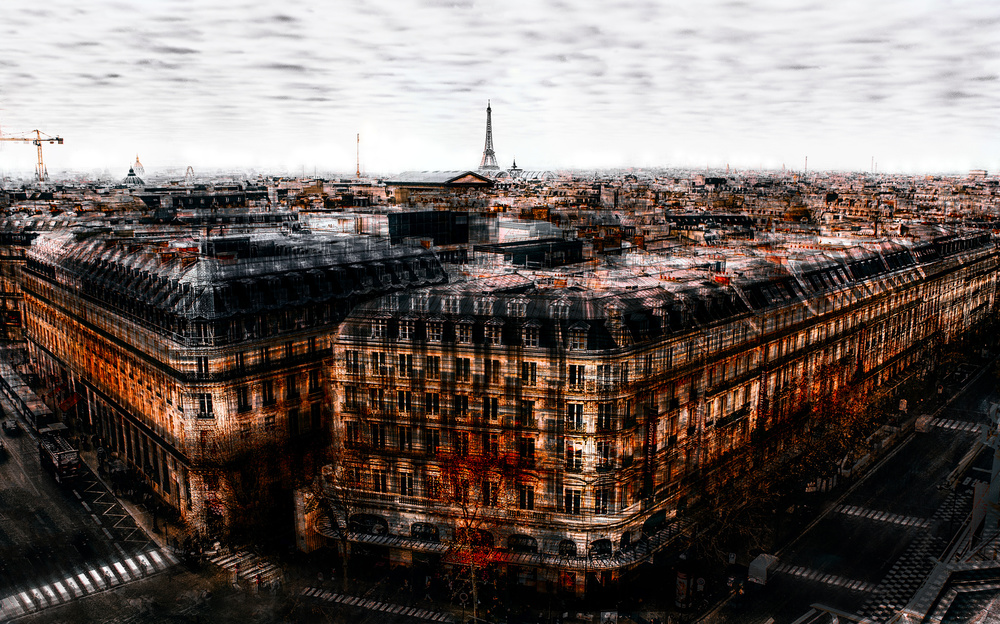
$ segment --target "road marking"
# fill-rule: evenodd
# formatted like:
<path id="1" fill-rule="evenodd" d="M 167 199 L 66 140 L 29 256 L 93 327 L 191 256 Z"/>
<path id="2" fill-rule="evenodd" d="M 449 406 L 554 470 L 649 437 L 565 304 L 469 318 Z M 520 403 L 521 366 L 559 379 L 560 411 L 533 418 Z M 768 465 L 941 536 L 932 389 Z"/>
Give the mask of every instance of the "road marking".
<path id="1" fill-rule="evenodd" d="M 123 581 L 128 581 L 132 580 L 125 568 L 121 562 L 114 562 L 112 565 L 116 571 Z"/>
<path id="2" fill-rule="evenodd" d="M 99 525 L 103 525 L 101 521 L 95 514 L 91 513 L 91 516 L 94 521 Z"/>
<path id="3" fill-rule="evenodd" d="M 20 599 L 27 609 L 32 610 L 36 610 L 37 606 L 32 600 L 27 593 L 22 591 L 19 595 Z"/>
<path id="4" fill-rule="evenodd" d="M 85 509 L 88 512 L 92 512 L 92 510 L 90 506 L 84 501 L 80 500 L 81 504 Z"/>
<path id="5" fill-rule="evenodd" d="M 866 592 L 872 592 L 875 586 L 869 583 L 845 578 L 832 574 L 828 574 L 818 570 L 808 569 L 798 566 L 793 566 L 786 563 L 780 565 L 775 569 L 775 573 L 782 573 L 800 577 L 804 579 L 842 587 L 853 591 Z"/>
<path id="6" fill-rule="evenodd" d="M 883 522 L 887 522 L 909 527 L 928 528 L 931 524 L 931 520 L 909 516 L 903 516 L 882 511 L 867 509 L 851 505 L 839 505 L 834 508 L 836 512 L 857 517 L 870 519 Z"/>
<path id="7" fill-rule="evenodd" d="M 140 554 L 135 557 L 135 560 L 142 564 L 144 573 L 149 574 L 154 573 L 156 570 L 150 562 L 144 555 Z"/>
<path id="8" fill-rule="evenodd" d="M 85 573 L 81 573 L 77 575 L 77 576 L 87 593 L 93 593 L 95 590 L 95 588 L 88 578 Z"/>
<path id="9" fill-rule="evenodd" d="M 107 537 L 108 539 L 113 541 L 113 537 L 109 530 L 105 527 L 102 527 L 102 530 Z"/>
<path id="10" fill-rule="evenodd" d="M 69 593 L 61 582 L 57 581 L 51 584 L 59 593 L 59 595 L 63 602 L 70 601 L 71 597 Z"/>
<path id="11" fill-rule="evenodd" d="M 72 491 L 75 496 L 76 496 L 78 500 L 82 500 L 82 497 L 76 489 L 73 489 Z"/>
<path id="12" fill-rule="evenodd" d="M 140 571 L 138 567 L 135 563 L 131 558 L 127 558 L 123 561 L 128 567 L 128 568 L 132 573 L 134 578 L 138 578 L 138 577 L 142 576 L 142 572 Z"/>
<path id="13" fill-rule="evenodd" d="M 40 588 L 43 593 L 49 600 L 51 604 L 60 604 L 55 593 L 49 585 L 45 585 Z"/>
<path id="14" fill-rule="evenodd" d="M 121 582 L 114 574 L 109 566 L 102 566 L 101 569 L 104 573 L 105 578 L 106 582 L 109 586 L 115 586 L 121 583 Z"/>
<path id="15" fill-rule="evenodd" d="M 100 589 L 104 589 L 107 584 L 105 578 L 100 575 L 96 570 L 90 570 L 89 573 L 96 583 Z M 110 570 L 107 571 L 110 573 Z"/>

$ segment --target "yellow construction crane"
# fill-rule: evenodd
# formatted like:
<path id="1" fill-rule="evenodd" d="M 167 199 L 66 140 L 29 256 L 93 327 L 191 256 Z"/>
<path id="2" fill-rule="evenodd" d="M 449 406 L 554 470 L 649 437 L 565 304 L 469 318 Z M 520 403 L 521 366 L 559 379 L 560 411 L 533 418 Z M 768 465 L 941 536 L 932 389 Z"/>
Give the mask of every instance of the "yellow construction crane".
<path id="1" fill-rule="evenodd" d="M 50 144 L 63 144 L 64 140 L 60 137 L 55 137 L 42 133 L 37 129 L 29 132 L 27 137 L 12 137 L 0 135 L 0 141 L 9 141 L 30 142 L 37 146 L 38 159 L 37 166 L 37 174 L 39 182 L 44 182 L 48 174 L 43 161 L 42 144 L 46 142 Z M 34 137 L 29 136 L 34 133 Z"/>

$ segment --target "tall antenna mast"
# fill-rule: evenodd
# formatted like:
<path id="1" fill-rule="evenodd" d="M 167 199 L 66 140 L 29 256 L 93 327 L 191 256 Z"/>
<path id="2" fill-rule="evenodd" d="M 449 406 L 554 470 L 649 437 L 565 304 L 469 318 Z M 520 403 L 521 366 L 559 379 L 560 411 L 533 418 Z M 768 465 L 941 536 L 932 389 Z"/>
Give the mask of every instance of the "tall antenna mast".
<path id="1" fill-rule="evenodd" d="M 357 135 L 357 150 L 356 148 L 357 155 L 357 163 L 356 178 L 360 178 L 361 174 L 360 173 L 360 132 Z"/>

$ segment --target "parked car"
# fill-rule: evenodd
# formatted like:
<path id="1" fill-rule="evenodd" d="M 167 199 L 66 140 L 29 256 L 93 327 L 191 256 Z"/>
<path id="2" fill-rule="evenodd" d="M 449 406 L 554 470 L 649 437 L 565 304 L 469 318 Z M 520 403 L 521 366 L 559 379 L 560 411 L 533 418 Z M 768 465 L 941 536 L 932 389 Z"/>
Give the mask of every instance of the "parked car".
<path id="1" fill-rule="evenodd" d="M 2 428 L 5 434 L 9 436 L 15 436 L 20 434 L 21 430 L 20 426 L 16 420 L 11 419 L 7 419 L 2 422 Z"/>

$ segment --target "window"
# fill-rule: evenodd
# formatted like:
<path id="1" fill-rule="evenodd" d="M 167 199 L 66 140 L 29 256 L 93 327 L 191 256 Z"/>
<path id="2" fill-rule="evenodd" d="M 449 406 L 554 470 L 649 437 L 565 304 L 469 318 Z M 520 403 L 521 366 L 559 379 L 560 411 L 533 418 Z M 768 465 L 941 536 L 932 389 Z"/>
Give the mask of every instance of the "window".
<path id="1" fill-rule="evenodd" d="M 521 373 L 521 380 L 526 385 L 535 385 L 537 378 L 537 362 L 522 362 Z"/>
<path id="2" fill-rule="evenodd" d="M 376 319 L 372 321 L 370 337 L 374 339 L 385 339 L 387 332 L 387 319 Z"/>
<path id="3" fill-rule="evenodd" d="M 453 398 L 453 408 L 455 416 L 467 416 L 469 407 L 468 404 L 468 395 L 456 394 Z"/>
<path id="4" fill-rule="evenodd" d="M 449 314 L 458 314 L 460 307 L 460 301 L 459 297 L 455 296 L 449 296 L 444 299 L 443 306 L 445 312 Z"/>
<path id="5" fill-rule="evenodd" d="M 518 484 L 518 508 L 524 510 L 534 510 L 534 489 L 531 485 L 525 484 Z"/>
<path id="6" fill-rule="evenodd" d="M 471 380 L 471 367 L 469 358 L 455 358 L 454 365 L 455 363 L 455 377 L 456 381 L 467 382 Z"/>
<path id="7" fill-rule="evenodd" d="M 437 499 L 440 495 L 440 475 L 427 475 L 425 482 L 425 497 L 432 499 Z"/>
<path id="8" fill-rule="evenodd" d="M 208 357 L 202 356 L 197 356 L 196 359 L 196 370 L 198 378 L 204 378 L 208 376 L 209 368 L 209 362 Z"/>
<path id="9" fill-rule="evenodd" d="M 405 320 L 407 321 L 401 321 L 399 327 L 399 340 L 411 340 L 414 335 L 414 325 L 413 321 Z"/>
<path id="10" fill-rule="evenodd" d="M 486 478 L 483 482 L 482 487 L 482 501 L 485 506 L 492 507 L 497 507 L 500 488 L 499 484 Z"/>
<path id="11" fill-rule="evenodd" d="M 385 390 L 380 388 L 371 388 L 369 391 L 369 406 L 371 410 L 382 412 L 386 410 L 385 399 Z M 391 400 L 391 394 L 390 396 L 390 402 Z"/>
<path id="12" fill-rule="evenodd" d="M 398 426 L 397 433 L 398 451 L 412 451 L 412 427 L 407 425 Z"/>
<path id="13" fill-rule="evenodd" d="M 499 413 L 499 400 L 497 397 L 485 396 L 483 398 L 483 415 L 485 419 L 496 421 L 498 419 Z"/>
<path id="14" fill-rule="evenodd" d="M 521 299 L 507 301 L 507 315 L 514 317 L 524 317 L 526 314 L 527 300 Z"/>
<path id="15" fill-rule="evenodd" d="M 427 322 L 427 341 L 440 342 L 443 336 L 443 324 L 439 322 Z"/>
<path id="16" fill-rule="evenodd" d="M 399 412 L 410 412 L 412 408 L 412 392 L 410 391 L 399 390 L 397 393 L 397 408 Z"/>
<path id="17" fill-rule="evenodd" d="M 411 298 L 411 305 L 414 312 L 428 312 L 430 300 L 428 293 L 422 292 Z"/>
<path id="18" fill-rule="evenodd" d="M 502 366 L 500 360 L 496 359 L 488 359 L 484 361 L 484 376 L 486 383 L 493 384 L 500 384 L 502 373 Z"/>
<path id="19" fill-rule="evenodd" d="M 436 455 L 439 451 L 441 443 L 440 432 L 438 429 L 427 429 L 425 432 L 425 448 L 429 454 Z"/>
<path id="20" fill-rule="evenodd" d="M 235 356 L 235 366 L 236 370 L 241 372 L 246 370 L 246 352 L 238 352 Z"/>
<path id="21" fill-rule="evenodd" d="M 397 477 L 399 494 L 403 496 L 414 496 L 414 481 L 412 473 L 406 472 L 400 472 Z"/>
<path id="22" fill-rule="evenodd" d="M 596 445 L 597 453 L 597 463 L 596 468 L 599 470 L 607 470 L 612 468 L 613 447 L 613 443 L 609 441 L 598 441 Z"/>
<path id="23" fill-rule="evenodd" d="M 534 425 L 534 415 L 533 411 L 534 407 L 534 401 L 526 400 L 522 400 L 518 402 L 518 409 L 517 413 L 516 426 L 525 427 L 530 427 Z"/>
<path id="24" fill-rule="evenodd" d="M 293 344 L 290 340 L 284 343 L 284 359 L 291 359 L 294 354 Z"/>
<path id="25" fill-rule="evenodd" d="M 294 436 L 300 434 L 300 424 L 299 411 L 296 407 L 288 410 L 287 415 L 287 423 L 289 435 Z"/>
<path id="26" fill-rule="evenodd" d="M 518 437 L 518 455 L 522 462 L 529 466 L 533 465 L 535 454 L 535 439 L 532 437 Z"/>
<path id="27" fill-rule="evenodd" d="M 345 435 L 348 446 L 356 446 L 362 443 L 360 425 L 357 421 L 347 421 L 345 424 Z"/>
<path id="28" fill-rule="evenodd" d="M 587 350 L 587 331 L 583 329 L 579 329 L 574 329 L 569 332 L 569 348 L 572 350 Z"/>
<path id="29" fill-rule="evenodd" d="M 386 426 L 380 423 L 370 423 L 370 428 L 371 444 L 373 448 L 380 449 L 385 449 L 386 447 L 387 430 Z"/>
<path id="30" fill-rule="evenodd" d="M 483 315 L 493 315 L 493 305 L 494 301 L 492 297 L 479 297 L 474 302 L 474 314 Z"/>
<path id="31" fill-rule="evenodd" d="M 440 379 L 440 356 L 426 356 L 425 365 L 426 377 L 429 379 Z"/>
<path id="32" fill-rule="evenodd" d="M 309 337 L 308 340 L 308 353 L 315 353 L 317 350 L 317 337 Z"/>
<path id="33" fill-rule="evenodd" d="M 585 373 L 585 365 L 569 365 L 569 384 L 572 386 L 579 386 L 583 385 Z"/>
<path id="34" fill-rule="evenodd" d="M 237 408 L 239 412 L 245 412 L 251 409 L 249 390 L 247 386 L 239 386 L 236 388 Z"/>
<path id="35" fill-rule="evenodd" d="M 523 328 L 522 333 L 523 344 L 527 347 L 539 347 L 539 328 L 532 326 Z"/>
<path id="36" fill-rule="evenodd" d="M 469 433 L 464 431 L 453 432 L 453 437 L 455 452 L 460 456 L 464 457 L 469 455 Z"/>
<path id="37" fill-rule="evenodd" d="M 318 392 L 321 390 L 320 379 L 320 370 L 310 370 L 308 376 L 309 380 L 308 382 L 309 392 L 312 393 Z"/>
<path id="38" fill-rule="evenodd" d="M 359 353 L 358 351 L 350 350 L 345 352 L 345 362 L 346 372 L 349 374 L 359 374 L 363 372 L 360 362 Z M 266 351 L 266 349 L 262 351 Z"/>
<path id="39" fill-rule="evenodd" d="M 566 488 L 564 491 L 564 510 L 566 514 L 580 515 L 581 490 L 576 489 Z"/>
<path id="40" fill-rule="evenodd" d="M 388 493 L 387 480 L 387 475 L 385 470 L 373 469 L 371 473 L 371 487 L 373 492 L 380 493 Z"/>
<path id="41" fill-rule="evenodd" d="M 286 375 L 286 398 L 290 400 L 293 399 L 297 399 L 299 396 L 296 377 L 293 373 L 292 375 Z"/>
<path id="42" fill-rule="evenodd" d="M 456 341 L 459 343 L 468 344 L 472 342 L 472 328 L 469 324 L 464 323 L 457 325 L 456 332 Z"/>
<path id="43" fill-rule="evenodd" d="M 599 364 L 597 367 L 597 382 L 603 385 L 611 385 L 613 382 L 612 365 L 608 364 Z"/>
<path id="44" fill-rule="evenodd" d="M 387 354 L 383 352 L 376 352 L 370 352 L 371 374 L 374 375 L 386 375 L 389 373 L 388 369 Z"/>
<path id="45" fill-rule="evenodd" d="M 426 393 L 424 405 L 426 414 L 437 415 L 440 411 L 440 397 L 438 393 Z"/>
<path id="46" fill-rule="evenodd" d="M 484 454 L 495 456 L 499 454 L 499 435 L 495 433 L 482 433 L 483 450 Z"/>
<path id="47" fill-rule="evenodd" d="M 487 344 L 496 346 L 502 344 L 502 328 L 498 325 L 488 324 L 485 328 L 485 336 Z"/>
<path id="48" fill-rule="evenodd" d="M 566 470 L 572 472 L 578 472 L 582 471 L 582 452 L 583 446 L 582 442 L 576 441 L 569 441 L 566 446 Z"/>
<path id="49" fill-rule="evenodd" d="M 212 396 L 210 393 L 201 393 L 196 395 L 198 401 L 199 407 L 198 418 L 214 418 Z"/>
<path id="50" fill-rule="evenodd" d="M 614 412 L 615 404 L 611 402 L 602 402 L 598 404 L 597 425 L 597 431 L 611 431 L 614 427 Z"/>
<path id="51" fill-rule="evenodd" d="M 412 354 L 405 353 L 398 355 L 397 375 L 401 377 L 412 377 L 413 361 Z"/>
<path id="52" fill-rule="evenodd" d="M 566 429 L 572 431 L 583 430 L 583 403 L 566 403 Z"/>
<path id="53" fill-rule="evenodd" d="M 595 489 L 595 506 L 594 510 L 595 514 L 606 514 L 609 512 L 609 508 L 613 510 L 612 499 L 612 491 L 610 487 L 599 487 Z"/>
<path id="54" fill-rule="evenodd" d="M 262 382 L 262 400 L 264 405 L 273 405 L 275 402 L 274 386 L 272 380 L 269 379 Z"/>

